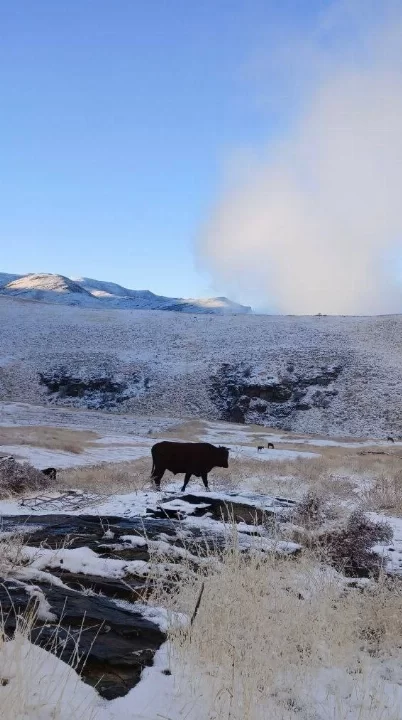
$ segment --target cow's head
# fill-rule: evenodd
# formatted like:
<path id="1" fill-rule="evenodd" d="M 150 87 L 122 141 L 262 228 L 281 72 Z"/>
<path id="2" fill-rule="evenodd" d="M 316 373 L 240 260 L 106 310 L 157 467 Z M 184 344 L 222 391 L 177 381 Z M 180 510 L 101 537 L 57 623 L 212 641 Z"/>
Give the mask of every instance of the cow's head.
<path id="1" fill-rule="evenodd" d="M 218 453 L 218 458 L 219 462 L 217 462 L 218 467 L 228 468 L 229 453 L 229 449 L 225 447 L 221 446 L 217 447 Z"/>

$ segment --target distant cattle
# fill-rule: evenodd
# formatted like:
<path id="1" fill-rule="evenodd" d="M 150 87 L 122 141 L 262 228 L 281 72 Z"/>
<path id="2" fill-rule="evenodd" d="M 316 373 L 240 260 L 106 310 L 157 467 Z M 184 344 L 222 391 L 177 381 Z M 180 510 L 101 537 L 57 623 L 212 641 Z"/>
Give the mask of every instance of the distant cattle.
<path id="1" fill-rule="evenodd" d="M 388 436 L 387 439 L 387 441 L 394 443 L 395 442 L 394 439 L 390 436 Z"/>
<path id="2" fill-rule="evenodd" d="M 274 444 L 270 442 L 269 444 L 268 442 L 267 448 L 270 449 L 274 449 Z"/>
<path id="3" fill-rule="evenodd" d="M 217 447 L 208 443 L 189 443 L 162 441 L 154 445 L 151 450 L 153 462 L 151 479 L 155 482 L 157 489 L 160 489 L 160 482 L 167 469 L 174 474 L 185 473 L 184 483 L 181 490 L 184 491 L 192 475 L 202 478 L 204 485 L 208 490 L 208 473 L 215 467 L 228 468 L 229 450 L 225 447 Z"/>
<path id="4" fill-rule="evenodd" d="M 263 450 L 264 448 L 264 446 L 257 446 L 257 451 L 259 452 Z"/>
<path id="5" fill-rule="evenodd" d="M 50 467 L 45 469 L 44 470 L 43 468 L 42 473 L 47 476 L 52 480 L 56 480 L 56 478 L 57 472 L 55 468 Z"/>

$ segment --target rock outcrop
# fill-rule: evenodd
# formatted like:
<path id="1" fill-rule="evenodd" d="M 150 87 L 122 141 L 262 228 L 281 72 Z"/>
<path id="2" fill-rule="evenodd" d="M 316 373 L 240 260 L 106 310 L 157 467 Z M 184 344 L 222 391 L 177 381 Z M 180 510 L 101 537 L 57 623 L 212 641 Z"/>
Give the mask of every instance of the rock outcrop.
<path id="1" fill-rule="evenodd" d="M 31 640 L 54 653 L 80 671 L 85 682 L 93 685 L 104 698 L 111 699 L 124 695 L 139 681 L 142 669 L 152 663 L 154 654 L 166 638 L 164 631 L 144 614 L 143 604 L 153 590 L 156 575 L 168 591 L 182 581 L 183 573 L 197 569 L 201 563 L 208 562 L 206 555 L 220 554 L 228 544 L 230 533 L 223 520 L 244 524 L 244 530 L 239 533 L 241 551 L 247 552 L 255 540 L 261 550 L 295 553 L 300 552 L 300 546 L 288 542 L 271 547 L 267 520 L 280 519 L 295 504 L 290 501 L 251 494 L 190 494 L 164 497 L 157 509 L 149 509 L 144 516 L 127 518 L 111 516 L 52 514 L 1 517 L 2 531 L 14 533 L 23 530 L 30 564 L 17 567 L 4 578 L 0 578 L 0 604 L 7 634 L 12 637 L 19 614 L 36 610 L 36 616 L 31 633 Z M 122 600 L 128 601 L 128 605 L 123 608 L 117 603 Z M 184 522 L 191 515 L 192 523 Z M 135 610 L 139 600 L 141 609 Z"/>
<path id="2" fill-rule="evenodd" d="M 298 371 L 293 364 L 286 364 L 281 372 L 270 372 L 269 367 L 252 369 L 244 364 L 232 365 L 225 362 L 211 378 L 210 392 L 212 400 L 220 409 L 221 419 L 243 423 L 270 424 L 283 428 L 292 426 L 292 418 L 296 413 L 303 412 L 316 408 L 324 409 L 329 408 L 332 400 L 339 394 L 335 384 L 342 372 L 342 365 L 305 366 Z"/>
<path id="3" fill-rule="evenodd" d="M 151 382 L 142 372 L 132 371 L 121 375 L 114 369 L 106 367 L 103 373 L 95 373 L 85 368 L 77 368 L 75 372 L 69 371 L 63 367 L 39 373 L 39 383 L 47 389 L 47 400 L 68 405 L 74 405 L 78 401 L 88 408 L 99 409 L 109 409 L 116 408 L 123 403 L 135 397 L 146 394 Z"/>
<path id="4" fill-rule="evenodd" d="M 144 667 L 151 664 L 156 651 L 166 639 L 165 633 L 155 624 L 137 613 L 122 609 L 106 598 L 86 595 L 81 592 L 41 582 L 35 584 L 33 593 L 32 586 L 11 580 L 1 580 L 0 585 L 0 600 L 6 633 L 11 635 L 15 630 L 18 614 L 37 611 L 41 594 L 46 600 L 55 619 L 44 623 L 39 612 L 31 632 L 31 641 L 56 654 L 60 659 L 75 666 L 87 683 L 94 686 L 102 697 L 110 699 L 125 695 L 138 681 Z"/>

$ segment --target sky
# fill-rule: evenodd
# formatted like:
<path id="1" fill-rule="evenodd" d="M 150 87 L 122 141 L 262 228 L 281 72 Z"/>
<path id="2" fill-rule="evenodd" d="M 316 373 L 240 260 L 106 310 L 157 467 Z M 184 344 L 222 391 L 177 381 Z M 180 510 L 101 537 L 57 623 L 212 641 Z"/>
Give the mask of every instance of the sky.
<path id="1" fill-rule="evenodd" d="M 328 3 L 320 1 L 208 0 L 198 3 L 185 0 L 57 0 L 17 0 L 13 3 L 0 0 L 0 228 L 1 272 L 58 272 L 68 276 L 86 276 L 114 281 L 133 288 L 149 288 L 158 293 L 191 297 L 218 294 L 225 288 L 206 268 L 200 268 L 194 249 L 195 239 L 217 196 L 227 156 L 244 146 L 256 148 L 281 129 L 282 119 L 276 110 L 267 110 L 258 95 L 259 57 L 267 51 L 267 41 L 278 28 L 307 27 Z"/>
<path id="2" fill-rule="evenodd" d="M 228 294 L 234 299 L 277 312 L 376 312 L 402 309 L 394 277 L 401 272 L 399 191 L 402 181 L 402 142 L 399 138 L 402 119 L 402 0 L 178 0 L 16 0 L 12 3 L 0 0 L 0 272 L 57 272 L 71 277 L 88 276 L 162 294 L 189 297 Z"/>

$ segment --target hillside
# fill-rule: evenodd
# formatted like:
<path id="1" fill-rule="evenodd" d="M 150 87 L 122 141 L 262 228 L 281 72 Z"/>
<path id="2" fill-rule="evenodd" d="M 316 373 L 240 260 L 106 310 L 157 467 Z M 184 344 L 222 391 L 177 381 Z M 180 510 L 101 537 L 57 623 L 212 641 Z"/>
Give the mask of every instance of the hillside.
<path id="1" fill-rule="evenodd" d="M 132 290 L 114 283 L 87 278 L 70 279 L 62 275 L 46 273 L 21 275 L 13 275 L 5 273 L 0 273 L 0 295 L 15 297 L 27 300 L 95 308 L 163 310 L 196 313 L 250 313 L 252 308 L 235 303 L 224 297 L 201 299 L 193 299 L 171 298 L 157 295 L 147 290 Z"/>
<path id="2" fill-rule="evenodd" d="M 175 417 L 200 417 L 270 425 L 299 432 L 378 437 L 402 435 L 402 316 L 374 317 L 283 317 L 247 315 L 221 316 L 123 310 L 118 312 L 27 302 L 0 296 L 0 399 L 68 407 L 102 409 L 117 412 L 163 413 Z"/>

